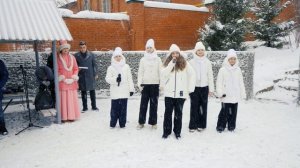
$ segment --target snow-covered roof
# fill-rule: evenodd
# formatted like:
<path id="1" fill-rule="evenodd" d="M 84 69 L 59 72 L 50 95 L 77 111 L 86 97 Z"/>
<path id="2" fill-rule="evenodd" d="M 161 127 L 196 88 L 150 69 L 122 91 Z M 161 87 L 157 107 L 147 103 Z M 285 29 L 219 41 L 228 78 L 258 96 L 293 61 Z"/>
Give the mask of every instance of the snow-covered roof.
<path id="1" fill-rule="evenodd" d="M 55 0 L 56 3 L 58 7 L 60 7 L 68 4 L 74 2 L 78 1 L 76 0 Z"/>
<path id="2" fill-rule="evenodd" d="M 66 9 L 64 9 L 60 8 L 59 10 L 61 14 L 63 17 L 78 18 L 96 19 L 100 19 L 117 20 L 129 20 L 129 16 L 127 14 L 121 13 L 107 13 L 91 11 L 85 10 L 87 11 L 81 11 L 75 14 L 73 14 L 73 11 Z"/>
<path id="3" fill-rule="evenodd" d="M 204 4 L 208 4 L 213 3 L 216 1 L 214 0 L 205 0 Z"/>
<path id="4" fill-rule="evenodd" d="M 183 4 L 173 3 L 159 2 L 149 1 L 145 1 L 144 4 L 145 7 L 161 8 L 172 9 L 183 10 L 196 11 L 205 12 L 209 12 L 208 8 L 204 7 L 198 7 L 191 5 Z"/>
<path id="5" fill-rule="evenodd" d="M 72 37 L 65 23 L 57 9 L 55 2 L 52 0 L 0 0 L 0 40 L 13 41 L 23 41 L 42 40 L 40 41 L 49 40 L 72 40 Z"/>

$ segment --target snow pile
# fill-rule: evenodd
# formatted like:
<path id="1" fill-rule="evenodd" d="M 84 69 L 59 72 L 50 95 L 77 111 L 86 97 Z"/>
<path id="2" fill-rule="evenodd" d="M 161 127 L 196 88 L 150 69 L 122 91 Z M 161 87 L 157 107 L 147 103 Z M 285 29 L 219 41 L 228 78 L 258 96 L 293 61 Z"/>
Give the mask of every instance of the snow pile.
<path id="1" fill-rule="evenodd" d="M 144 4 L 145 7 L 159 8 L 172 9 L 182 10 L 195 11 L 205 12 L 209 12 L 208 8 L 204 7 L 198 7 L 191 5 L 183 4 L 173 3 L 157 2 L 149 1 L 145 1 Z"/>
<path id="2" fill-rule="evenodd" d="M 254 77 L 254 93 L 261 90 L 271 86 L 274 85 L 273 80 L 279 79 L 284 77 L 285 72 L 288 71 L 299 69 L 300 48 L 294 51 L 293 51 L 289 49 L 281 49 L 271 48 L 262 46 L 255 49 L 255 54 Z"/>
<path id="3" fill-rule="evenodd" d="M 95 19 L 99 19 L 116 20 L 129 20 L 129 16 L 127 14 L 121 13 L 107 13 L 91 11 L 85 10 L 86 11 L 81 11 L 76 14 L 74 14 L 71 10 L 58 8 L 61 14 L 63 17 L 78 18 Z"/>

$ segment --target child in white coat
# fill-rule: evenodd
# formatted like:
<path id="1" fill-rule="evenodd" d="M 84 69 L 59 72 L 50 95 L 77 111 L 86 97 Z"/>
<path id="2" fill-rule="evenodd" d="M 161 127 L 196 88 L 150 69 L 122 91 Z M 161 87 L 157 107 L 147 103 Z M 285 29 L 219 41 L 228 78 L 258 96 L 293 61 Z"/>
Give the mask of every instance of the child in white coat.
<path id="1" fill-rule="evenodd" d="M 190 110 L 190 119 L 189 126 L 190 132 L 194 132 L 196 130 L 201 131 L 206 128 L 207 124 L 207 113 L 208 95 L 212 96 L 214 91 L 213 73 L 212 69 L 212 65 L 210 61 L 206 56 L 205 47 L 202 42 L 197 42 L 194 49 L 193 54 L 193 58 L 190 62 L 196 73 L 196 85 L 195 90 L 194 92 L 190 94 L 191 105 Z"/>
<path id="2" fill-rule="evenodd" d="M 162 70 L 161 75 L 162 82 L 164 86 L 165 106 L 165 110 L 163 126 L 163 134 L 162 138 L 167 138 L 171 134 L 172 128 L 172 114 L 174 109 L 175 114 L 174 119 L 174 127 L 173 131 L 177 139 L 181 138 L 182 118 L 182 112 L 184 103 L 186 98 L 188 98 L 190 93 L 194 92 L 195 86 L 195 73 L 192 67 L 185 59 L 180 51 L 179 47 L 175 44 L 172 44 L 169 50 L 169 53 L 163 65 L 164 66 Z"/>
<path id="3" fill-rule="evenodd" d="M 112 100 L 111 101 L 111 110 L 110 115 L 111 113 L 110 127 L 113 128 L 115 127 L 118 120 L 119 120 L 119 124 L 120 128 L 124 128 L 126 126 L 127 108 L 127 103 L 128 97 L 133 95 L 134 91 L 134 86 L 132 78 L 131 70 L 128 64 L 126 64 L 126 60 L 122 53 L 122 49 L 118 46 L 113 53 L 111 61 L 111 65 L 110 65 L 107 70 L 106 79 L 105 77 L 106 82 L 110 84 L 110 95 Z"/>
<path id="4" fill-rule="evenodd" d="M 150 102 L 150 106 L 148 124 L 152 126 L 152 128 L 156 129 L 157 127 L 157 110 L 159 93 L 160 79 L 160 73 L 162 66 L 162 62 L 160 57 L 158 57 L 155 48 L 153 39 L 149 39 L 147 42 L 145 47 L 146 49 L 144 56 L 140 61 L 138 73 L 138 85 L 141 91 L 142 96 L 141 97 L 140 109 L 139 114 L 139 121 L 138 119 L 139 124 L 137 128 L 139 129 L 143 128 L 146 121 L 146 116 L 148 104 L 149 100 Z"/>
<path id="5" fill-rule="evenodd" d="M 238 105 L 239 101 L 246 98 L 245 88 L 243 80 L 243 76 L 241 71 L 235 50 L 231 49 L 227 52 L 227 56 L 224 60 L 222 68 L 219 71 L 217 79 L 217 88 L 216 86 L 218 97 L 221 97 L 222 107 L 218 117 L 217 127 L 216 128 L 218 132 L 223 132 L 227 124 L 227 126 L 229 131 L 234 131 L 236 127 L 236 121 Z"/>

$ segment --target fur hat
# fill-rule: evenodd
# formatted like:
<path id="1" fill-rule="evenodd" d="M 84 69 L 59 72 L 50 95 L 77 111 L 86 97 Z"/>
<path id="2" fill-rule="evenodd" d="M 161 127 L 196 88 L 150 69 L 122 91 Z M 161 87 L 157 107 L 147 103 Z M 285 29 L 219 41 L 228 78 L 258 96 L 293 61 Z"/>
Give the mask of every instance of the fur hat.
<path id="1" fill-rule="evenodd" d="M 170 54 L 171 53 L 176 51 L 180 53 L 180 49 L 176 44 L 172 44 L 169 49 Z"/>
<path id="2" fill-rule="evenodd" d="M 122 56 L 122 49 L 120 47 L 116 47 L 113 53 L 112 57 L 115 58 L 113 57 L 120 55 L 118 56 Z"/>
<path id="3" fill-rule="evenodd" d="M 155 49 L 155 45 L 153 44 L 155 44 L 153 39 L 149 39 L 146 43 L 145 48 L 151 47 L 151 48 Z"/>
<path id="4" fill-rule="evenodd" d="M 238 58 L 237 57 L 237 55 L 235 50 L 233 49 L 231 49 L 227 51 L 227 57 L 228 59 L 232 57 Z"/>
<path id="5" fill-rule="evenodd" d="M 62 51 L 64 49 L 69 49 L 70 51 L 70 44 L 68 44 L 66 40 L 60 40 L 59 52 L 60 51 Z"/>
<path id="6" fill-rule="evenodd" d="M 197 42 L 195 45 L 195 49 L 194 47 L 195 53 L 197 50 L 204 49 L 202 50 L 206 51 L 205 47 L 202 42 Z"/>

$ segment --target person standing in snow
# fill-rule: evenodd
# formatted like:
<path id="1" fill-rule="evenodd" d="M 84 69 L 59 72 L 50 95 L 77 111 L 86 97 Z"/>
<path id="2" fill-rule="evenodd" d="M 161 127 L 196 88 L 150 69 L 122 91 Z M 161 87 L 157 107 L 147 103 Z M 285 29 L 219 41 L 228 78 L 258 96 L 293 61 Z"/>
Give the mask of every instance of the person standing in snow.
<path id="1" fill-rule="evenodd" d="M 59 50 L 60 52 L 57 57 L 58 72 L 59 88 L 60 99 L 61 109 L 60 108 L 61 113 L 61 117 L 63 122 L 76 120 L 80 118 L 80 113 L 78 99 L 78 95 L 77 91 L 78 87 L 78 83 L 77 82 L 79 78 L 78 75 L 78 66 L 75 57 L 69 53 L 70 48 L 70 44 L 69 43 L 68 45 L 66 41 L 60 41 L 60 45 Z"/>
<path id="2" fill-rule="evenodd" d="M 146 121 L 146 116 L 148 104 L 149 100 L 150 100 L 150 108 L 149 115 L 148 124 L 152 126 L 153 130 L 157 128 L 157 112 L 158 102 L 160 83 L 160 73 L 162 65 L 162 63 L 161 58 L 158 57 L 155 48 L 153 39 L 149 39 L 146 44 L 146 50 L 143 58 L 141 58 L 139 66 L 138 75 L 138 85 L 141 91 L 142 96 L 141 97 L 140 109 L 139 114 L 139 121 L 138 119 L 139 124 L 137 128 L 139 129 L 143 128 Z"/>
<path id="3" fill-rule="evenodd" d="M 81 40 L 79 44 L 80 48 L 80 52 L 76 53 L 75 56 L 78 66 L 81 67 L 81 68 L 78 75 L 79 76 L 79 80 L 78 82 L 79 86 L 79 90 L 81 91 L 82 102 L 83 106 L 82 112 L 84 113 L 88 110 L 87 99 L 87 91 L 89 91 L 91 102 L 92 110 L 95 111 L 99 111 L 99 110 L 96 105 L 96 95 L 95 91 L 96 85 L 96 79 L 98 79 L 97 70 L 97 64 L 95 59 L 95 55 L 91 52 L 87 50 L 87 47 L 86 42 L 82 41 Z"/>
<path id="4" fill-rule="evenodd" d="M 172 116 L 173 110 L 175 111 L 174 122 L 174 127 L 173 131 L 177 139 L 181 138 L 182 118 L 182 111 L 185 100 L 189 95 L 190 93 L 194 92 L 195 88 L 196 79 L 195 78 L 195 73 L 192 67 L 185 59 L 180 51 L 180 48 L 176 44 L 172 44 L 169 49 L 169 53 L 163 65 L 164 66 L 162 70 L 161 75 L 162 82 L 164 86 L 165 106 L 165 110 L 163 126 L 163 134 L 162 138 L 167 138 L 171 134 L 172 128 Z"/>
<path id="5" fill-rule="evenodd" d="M 4 114 L 2 107 L 3 92 L 2 90 L 8 80 L 8 78 L 9 74 L 7 69 L 3 61 L 1 59 L 0 62 L 0 134 L 5 135 L 9 134 L 8 133 L 8 132 L 5 125 Z"/>
<path id="6" fill-rule="evenodd" d="M 106 82 L 110 84 L 110 95 L 112 100 L 111 101 L 111 107 L 110 116 L 111 114 L 110 127 L 114 129 L 116 125 L 118 120 L 119 120 L 119 124 L 120 128 L 124 128 L 126 126 L 127 110 L 127 103 L 129 96 L 132 96 L 134 92 L 134 86 L 132 78 L 131 70 L 128 64 L 126 64 L 126 60 L 122 53 L 122 49 L 118 46 L 114 51 L 111 60 L 111 64 L 108 68 L 107 70 L 106 79 L 105 77 Z"/>
<path id="7" fill-rule="evenodd" d="M 227 55 L 223 62 L 223 65 L 218 74 L 216 88 L 218 97 L 221 97 L 222 108 L 218 116 L 218 120 L 216 130 L 221 133 L 225 128 L 227 124 L 227 126 L 229 131 L 234 131 L 236 127 L 236 121 L 238 106 L 238 102 L 242 99 L 246 99 L 245 87 L 244 85 L 242 72 L 239 66 L 239 62 L 238 61 L 236 52 L 234 49 L 230 49 L 227 53 Z"/>
<path id="8" fill-rule="evenodd" d="M 196 130 L 201 131 L 206 128 L 207 122 L 207 113 L 208 95 L 212 96 L 214 91 L 214 87 L 213 76 L 212 66 L 210 61 L 206 56 L 205 47 L 202 42 L 197 42 L 193 51 L 193 58 L 189 63 L 191 64 L 195 71 L 196 75 L 196 85 L 195 90 L 194 92 L 190 94 L 191 105 L 190 110 L 190 119 L 189 126 L 190 132 L 194 132 Z"/>

